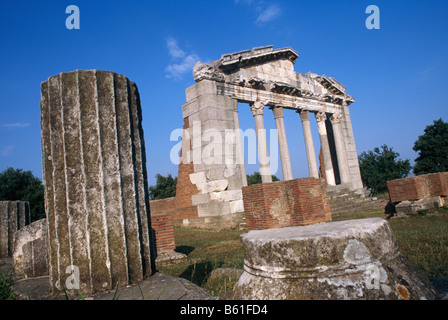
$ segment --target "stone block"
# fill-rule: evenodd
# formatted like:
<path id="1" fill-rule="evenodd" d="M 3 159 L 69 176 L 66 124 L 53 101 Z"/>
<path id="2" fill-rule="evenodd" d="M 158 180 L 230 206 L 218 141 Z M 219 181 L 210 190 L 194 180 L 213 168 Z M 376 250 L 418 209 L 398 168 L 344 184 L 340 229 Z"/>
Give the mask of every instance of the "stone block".
<path id="1" fill-rule="evenodd" d="M 231 213 L 244 212 L 244 205 L 243 200 L 235 200 L 230 202 L 230 209 Z"/>
<path id="2" fill-rule="evenodd" d="M 213 201 L 229 201 L 242 200 L 242 190 L 238 189 L 236 190 L 229 190 L 218 192 L 214 192 L 210 193 L 210 199 Z"/>
<path id="3" fill-rule="evenodd" d="M 242 235 L 241 239 L 245 252 L 244 271 L 234 289 L 232 299 L 243 300 L 393 300 L 400 299 L 405 300 L 436 299 L 439 295 L 427 279 L 419 273 L 400 253 L 391 229 L 386 220 L 379 218 L 370 218 L 326 223 L 308 226 L 292 227 L 255 231 Z"/>
<path id="4" fill-rule="evenodd" d="M 17 231 L 14 235 L 14 244 L 12 258 L 13 256 L 14 273 L 16 277 L 36 277 L 48 275 L 48 242 L 47 240 L 48 236 L 46 222 L 45 218 L 34 222 Z"/>
<path id="5" fill-rule="evenodd" d="M 227 215 L 231 213 L 230 204 L 229 202 L 218 202 L 214 201 L 214 202 L 205 203 L 197 205 L 198 213 L 198 217 L 219 216 Z"/>

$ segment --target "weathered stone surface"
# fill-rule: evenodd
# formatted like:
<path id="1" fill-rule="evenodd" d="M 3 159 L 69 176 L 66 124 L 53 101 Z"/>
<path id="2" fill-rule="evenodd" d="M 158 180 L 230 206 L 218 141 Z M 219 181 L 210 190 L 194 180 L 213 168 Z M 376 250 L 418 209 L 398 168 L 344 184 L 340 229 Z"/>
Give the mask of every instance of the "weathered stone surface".
<path id="1" fill-rule="evenodd" d="M 14 235 L 14 245 L 12 254 L 14 267 L 14 275 L 19 278 L 24 277 L 36 277 L 48 275 L 48 248 L 46 219 L 41 219 L 34 222 L 17 231 Z"/>
<path id="2" fill-rule="evenodd" d="M 13 236 L 16 231 L 22 228 L 30 223 L 30 210 L 29 203 L 24 201 L 0 201 L 0 258 L 5 258 L 12 255 L 14 240 Z"/>
<path id="3" fill-rule="evenodd" d="M 233 299 L 288 300 L 317 299 L 321 300 L 360 299 L 436 299 L 438 294 L 426 278 L 419 274 L 400 253 L 391 230 L 386 220 L 378 218 L 332 222 L 309 226 L 253 231 L 243 235 L 241 239 L 245 250 L 244 272 L 237 283 L 233 295 Z"/>
<path id="4" fill-rule="evenodd" d="M 147 189 L 146 157 L 142 125 L 142 114 L 137 86 L 122 75 L 106 71 L 91 70 L 87 71 L 79 70 L 50 77 L 41 86 L 41 124 L 45 205 L 49 235 L 49 272 L 51 285 L 60 288 L 65 284 L 72 266 L 79 268 L 79 288 L 85 293 L 108 290 L 117 285 L 122 286 L 141 280 L 151 274 L 154 259 L 150 243 L 150 222 Z"/>

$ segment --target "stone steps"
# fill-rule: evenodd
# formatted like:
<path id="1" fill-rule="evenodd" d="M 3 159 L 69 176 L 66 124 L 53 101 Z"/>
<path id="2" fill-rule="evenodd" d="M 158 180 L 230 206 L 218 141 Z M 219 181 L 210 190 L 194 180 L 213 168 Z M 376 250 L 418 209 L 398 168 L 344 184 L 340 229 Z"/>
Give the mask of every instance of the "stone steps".
<path id="1" fill-rule="evenodd" d="M 349 212 L 361 210 L 366 210 L 370 209 L 381 208 L 382 200 L 375 198 L 368 197 L 352 191 L 348 191 L 340 194 L 334 194 L 329 196 L 330 206 L 333 214 L 337 214 L 345 212 Z"/>

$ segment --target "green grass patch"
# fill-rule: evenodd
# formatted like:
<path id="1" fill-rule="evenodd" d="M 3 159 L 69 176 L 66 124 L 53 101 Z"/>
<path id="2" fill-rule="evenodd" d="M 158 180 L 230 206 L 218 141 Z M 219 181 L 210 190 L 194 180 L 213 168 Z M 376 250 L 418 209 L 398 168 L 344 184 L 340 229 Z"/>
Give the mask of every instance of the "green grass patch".
<path id="1" fill-rule="evenodd" d="M 11 288 L 13 281 L 11 275 L 7 275 L 3 270 L 0 270 L 0 300 L 15 300 L 15 297 L 14 293 Z"/>
<path id="2" fill-rule="evenodd" d="M 396 238 L 401 253 L 421 272 L 429 278 L 448 278 L 448 211 L 446 207 L 442 207 L 437 210 L 422 210 L 417 214 L 402 218 L 390 219 L 388 221 Z M 344 213 L 333 218 L 334 221 L 372 217 L 376 217 L 387 218 L 382 209 L 350 213 Z"/>
<path id="3" fill-rule="evenodd" d="M 175 232 L 177 251 L 187 255 L 187 260 L 181 263 L 173 265 L 160 266 L 159 270 L 167 274 L 184 278 L 202 287 L 214 296 L 219 296 L 231 291 L 239 278 L 223 275 L 207 281 L 207 275 L 215 269 L 225 267 L 243 269 L 244 253 L 240 240 L 240 235 L 248 231 L 242 230 L 233 230 L 215 231 L 182 227 L 176 227 Z M 448 211 L 445 207 L 438 210 L 430 210 L 423 215 L 415 215 L 408 217 L 388 220 L 395 236 L 401 253 L 421 272 L 429 278 L 448 278 Z M 383 208 L 363 211 L 344 213 L 334 216 L 332 221 L 378 217 L 386 219 Z"/>
<path id="4" fill-rule="evenodd" d="M 207 277 L 211 271 L 217 268 L 231 268 L 242 269 L 244 262 L 244 253 L 242 245 L 240 241 L 240 235 L 247 232 L 246 230 L 225 230 L 221 231 L 207 230 L 195 228 L 175 227 L 176 251 L 187 255 L 187 260 L 176 264 L 168 265 L 161 265 L 157 267 L 162 273 L 184 278 L 204 288 L 213 295 L 218 296 L 227 292 L 231 291 L 237 280 L 232 277 L 218 277 L 211 281 L 207 281 Z"/>

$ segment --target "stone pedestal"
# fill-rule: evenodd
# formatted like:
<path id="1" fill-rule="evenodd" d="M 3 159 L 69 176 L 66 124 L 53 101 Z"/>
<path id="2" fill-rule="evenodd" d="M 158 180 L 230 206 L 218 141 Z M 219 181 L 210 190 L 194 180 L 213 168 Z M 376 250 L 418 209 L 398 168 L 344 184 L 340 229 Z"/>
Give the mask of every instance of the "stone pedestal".
<path id="1" fill-rule="evenodd" d="M 30 223 L 30 208 L 28 202 L 20 201 L 0 201 L 0 258 L 6 258 L 12 255 L 14 240 L 13 236 L 16 231 L 22 228 Z"/>
<path id="2" fill-rule="evenodd" d="M 71 283 L 68 288 L 78 289 L 87 294 L 98 291 L 110 290 L 117 286 L 123 286 L 139 281 L 151 274 L 153 259 L 151 248 L 149 205 L 148 201 L 145 147 L 141 122 L 142 116 L 139 95 L 136 85 L 124 76 L 112 72 L 92 70 L 88 71 L 77 70 L 51 77 L 41 85 L 41 124 L 45 202 L 49 240 L 49 272 L 51 285 L 59 289 Z"/>
<path id="3" fill-rule="evenodd" d="M 265 300 L 310 300 L 369 299 L 437 299 L 437 293 L 428 280 L 418 273 L 400 253 L 391 230 L 386 220 L 378 218 L 332 222 L 308 226 L 253 231 L 243 235 L 242 240 L 245 252 L 244 272 L 234 288 L 233 299 Z"/>

